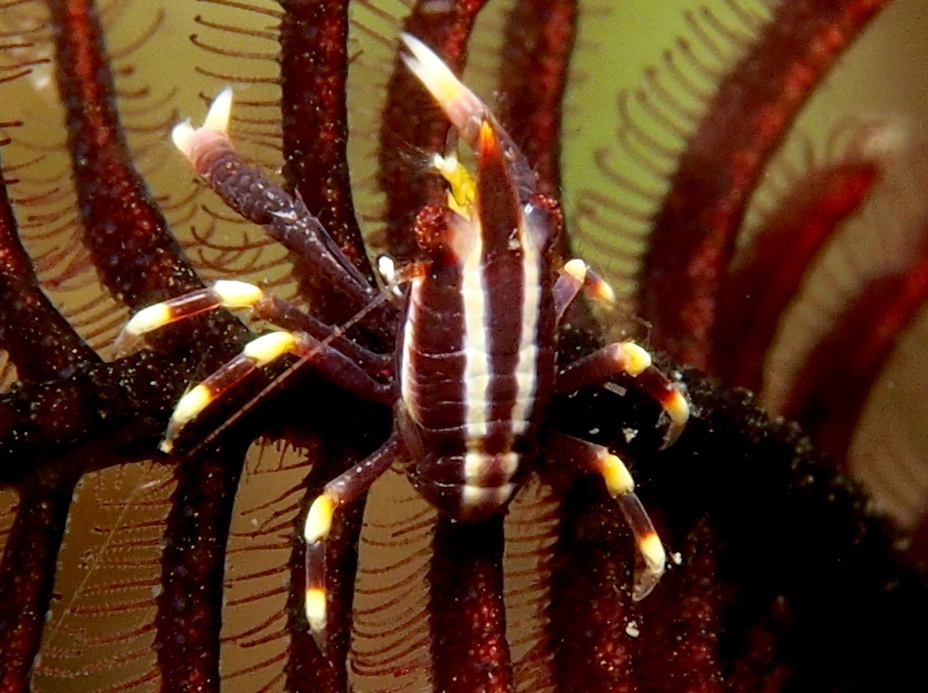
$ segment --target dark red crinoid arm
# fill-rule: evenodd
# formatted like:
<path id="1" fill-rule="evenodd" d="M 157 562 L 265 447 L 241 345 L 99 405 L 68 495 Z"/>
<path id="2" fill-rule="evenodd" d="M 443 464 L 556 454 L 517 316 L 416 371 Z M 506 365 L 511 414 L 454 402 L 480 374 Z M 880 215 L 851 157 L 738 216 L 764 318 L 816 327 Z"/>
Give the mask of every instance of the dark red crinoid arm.
<path id="1" fill-rule="evenodd" d="M 645 261 L 639 275 L 639 311 L 652 326 L 652 342 L 680 361 L 705 368 L 710 364 L 720 294 L 747 203 L 769 159 L 800 109 L 835 61 L 885 3 L 877 0 L 807 0 L 782 3 L 775 8 L 773 21 L 765 26 L 738 65 L 722 81 L 698 127 L 689 140 L 671 180 L 671 187 L 656 217 Z"/>
<path id="2" fill-rule="evenodd" d="M 714 341 L 709 370 L 729 386 L 742 386 L 759 393 L 762 388 L 765 359 L 774 342 L 782 316 L 797 294 L 809 267 L 823 246 L 833 235 L 843 221 L 863 204 L 879 179 L 879 165 L 874 161 L 851 159 L 833 165 L 816 167 L 792 186 L 792 192 L 780 201 L 775 212 L 756 232 L 737 267 L 732 268 L 722 282 Z"/>

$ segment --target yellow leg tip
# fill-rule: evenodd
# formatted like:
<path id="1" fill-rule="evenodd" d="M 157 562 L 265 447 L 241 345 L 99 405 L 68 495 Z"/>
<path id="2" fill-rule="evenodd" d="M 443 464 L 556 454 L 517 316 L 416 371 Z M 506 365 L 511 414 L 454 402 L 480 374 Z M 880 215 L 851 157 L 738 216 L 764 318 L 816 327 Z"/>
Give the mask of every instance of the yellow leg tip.
<path id="1" fill-rule="evenodd" d="M 296 346 L 298 339 L 294 333 L 280 331 L 263 335 L 246 344 L 242 352 L 243 356 L 253 361 L 256 367 L 262 367 L 278 359 L 285 354 L 291 352 Z"/>
<path id="2" fill-rule="evenodd" d="M 575 258 L 566 262 L 563 267 L 563 272 L 570 277 L 571 277 L 576 284 L 582 286 L 586 281 L 588 270 L 588 266 L 582 259 Z"/>
<path id="3" fill-rule="evenodd" d="M 666 553 L 660 539 L 656 533 L 652 532 L 639 539 L 638 548 L 644 561 L 644 569 L 636 573 L 632 600 L 639 601 L 647 597 L 658 583 L 665 570 L 666 562 Z"/>
<path id="4" fill-rule="evenodd" d="M 675 386 L 673 394 L 668 400 L 665 408 L 672 422 L 677 425 L 682 426 L 687 423 L 689 416 L 689 404 L 687 398 L 679 388 Z"/>
<path id="5" fill-rule="evenodd" d="M 182 397 L 177 404 L 172 414 L 169 426 L 179 428 L 195 418 L 206 409 L 213 400 L 214 396 L 210 389 L 203 384 L 199 384 L 193 388 Z"/>
<path id="6" fill-rule="evenodd" d="M 315 636 L 325 633 L 327 613 L 327 605 L 326 594 L 324 590 L 320 588 L 311 588 L 306 590 L 305 599 L 305 613 L 310 629 Z"/>
<path id="7" fill-rule="evenodd" d="M 687 424 L 690 414 L 689 402 L 683 392 L 682 386 L 677 385 L 670 396 L 663 403 L 664 409 L 670 419 L 670 423 L 665 434 L 662 449 L 666 448 L 673 444 L 679 437 Z"/>
<path id="8" fill-rule="evenodd" d="M 625 372 L 634 377 L 639 375 L 653 364 L 650 354 L 643 348 L 631 342 L 626 342 L 620 345 L 621 353 L 621 358 L 623 359 Z"/>
<path id="9" fill-rule="evenodd" d="M 613 306 L 616 301 L 616 294 L 610 283 L 600 279 L 591 285 L 590 293 L 595 300 L 606 306 Z"/>
<path id="10" fill-rule="evenodd" d="M 327 536 L 331 528 L 332 521 L 336 507 L 336 503 L 330 496 L 323 494 L 316 498 L 309 510 L 304 526 L 304 539 L 307 544 L 312 544 Z"/>
<path id="11" fill-rule="evenodd" d="M 634 480 L 627 468 L 620 458 L 610 453 L 606 453 L 603 458 L 601 472 L 606 484 L 608 492 L 614 497 L 634 491 Z"/>
<path id="12" fill-rule="evenodd" d="M 662 574 L 664 571 L 666 560 L 666 554 L 659 536 L 654 532 L 652 532 L 642 538 L 639 544 L 639 549 L 650 572 Z"/>
<path id="13" fill-rule="evenodd" d="M 219 297 L 224 307 L 231 308 L 241 308 L 252 307 L 264 296 L 264 292 L 257 286 L 250 283 L 232 280 L 217 280 L 213 286 L 213 290 Z"/>
<path id="14" fill-rule="evenodd" d="M 172 313 L 169 307 L 163 303 L 158 303 L 143 309 L 134 315 L 128 322 L 124 328 L 123 332 L 129 335 L 140 336 L 166 325 L 172 321 Z"/>

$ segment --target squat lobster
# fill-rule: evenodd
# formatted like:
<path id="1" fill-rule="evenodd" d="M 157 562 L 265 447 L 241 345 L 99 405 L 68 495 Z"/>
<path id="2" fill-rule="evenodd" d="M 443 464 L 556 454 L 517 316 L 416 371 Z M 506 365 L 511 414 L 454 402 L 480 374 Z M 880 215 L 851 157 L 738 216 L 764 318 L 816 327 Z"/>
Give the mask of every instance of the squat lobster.
<path id="1" fill-rule="evenodd" d="M 224 281 L 139 311 L 124 328 L 127 335 L 140 335 L 196 314 L 221 307 L 252 309 L 255 314 L 288 329 L 254 339 L 242 353 L 187 393 L 173 411 L 162 448 L 169 452 L 180 430 L 247 373 L 290 353 L 310 363 L 333 382 L 364 398 L 394 407 L 394 429 L 381 448 L 327 484 L 306 515 L 306 616 L 316 642 L 325 650 L 327 609 L 325 543 L 337 508 L 359 496 L 398 459 L 407 459 L 410 481 L 429 502 L 455 519 L 474 522 L 502 511 L 530 473 L 539 449 L 547 456 L 601 474 L 627 520 L 643 560 L 636 572 L 632 598 L 641 600 L 654 588 L 665 569 L 666 555 L 656 531 L 634 491 L 634 480 L 621 460 L 604 447 L 541 427 L 550 398 L 622 373 L 635 377 L 661 403 L 670 420 L 664 446 L 674 442 L 688 420 L 689 406 L 681 387 L 653 366 L 648 352 L 631 342 L 615 343 L 556 370 L 557 331 L 564 312 L 582 289 L 608 302 L 612 291 L 578 259 L 556 267 L 557 203 L 536 191 L 534 173 L 515 143 L 489 110 L 428 47 L 410 35 L 403 35 L 407 65 L 434 97 L 460 136 L 476 153 L 475 178 L 453 156 L 434 156 L 433 166 L 448 184 L 447 203 L 421 209 L 414 228 L 421 257 L 402 272 L 405 283 L 405 320 L 397 333 L 395 355 L 374 354 L 289 304 L 248 283 Z M 233 94 L 227 89 L 213 103 L 202 128 L 178 124 L 172 138 L 200 175 L 232 207 L 290 246 L 298 245 L 319 274 L 362 307 L 384 298 L 345 258 L 303 204 L 256 169 L 243 163 L 227 135 Z"/>

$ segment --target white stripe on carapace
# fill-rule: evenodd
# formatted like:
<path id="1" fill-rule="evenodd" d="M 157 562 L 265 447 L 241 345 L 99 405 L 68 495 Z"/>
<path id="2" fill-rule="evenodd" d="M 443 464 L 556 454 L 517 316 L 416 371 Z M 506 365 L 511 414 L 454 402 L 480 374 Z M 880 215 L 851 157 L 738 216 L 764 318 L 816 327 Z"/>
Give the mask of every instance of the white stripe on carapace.
<path id="1" fill-rule="evenodd" d="M 515 377 L 516 391 L 509 413 L 510 434 L 515 438 L 525 432 L 534 402 L 537 379 L 538 356 L 537 335 L 541 298 L 540 251 L 525 228 L 524 217 L 517 233 L 522 253 L 521 263 L 522 301 L 517 365 L 514 373 L 493 373 L 490 364 L 493 345 L 489 319 L 489 303 L 494 298 L 487 284 L 482 254 L 483 241 L 479 236 L 462 269 L 462 288 L 464 311 L 465 366 L 464 370 L 466 442 L 469 452 L 465 455 L 464 484 L 462 500 L 463 507 L 476 507 L 489 501 L 505 503 L 511 493 L 511 483 L 495 488 L 483 488 L 481 481 L 494 472 L 502 472 L 507 482 L 515 473 L 518 466 L 518 454 L 511 452 L 498 456 L 484 454 L 479 448 L 488 431 L 487 415 L 491 409 L 490 386 L 494 377 Z M 493 470 L 488 467 L 502 463 L 503 469 Z"/>
<path id="2" fill-rule="evenodd" d="M 462 488 L 462 504 L 463 508 L 498 507 L 504 505 L 511 497 L 515 490 L 515 484 L 507 483 L 497 487 L 488 487 L 465 484 Z"/>
<path id="3" fill-rule="evenodd" d="M 541 297 L 540 283 L 541 279 L 540 269 L 541 259 L 539 249 L 534 241 L 526 231 L 525 222 L 530 216 L 523 211 L 522 219 L 519 228 L 519 238 L 522 249 L 523 290 L 522 313 L 518 363 L 516 367 L 517 391 L 511 415 L 514 434 L 519 435 L 525 432 L 535 396 L 535 390 L 537 382 L 538 356 L 537 336 Z"/>
<path id="4" fill-rule="evenodd" d="M 499 463 L 501 466 L 500 470 L 505 480 L 510 480 L 517 470 L 519 461 L 518 454 L 514 452 L 510 452 L 497 456 L 479 452 L 467 452 L 464 457 L 464 482 L 469 485 L 480 486 L 486 473 L 488 464 Z"/>
<path id="5" fill-rule="evenodd" d="M 422 277 L 414 277 L 411 282 L 409 297 L 407 307 L 407 314 L 404 327 L 402 362 L 402 371 L 400 379 L 401 395 L 413 420 L 420 422 L 421 418 L 417 394 L 417 389 L 412 387 L 415 375 L 414 363 L 416 338 L 415 327 L 419 319 L 418 308 L 421 301 L 421 295 Z"/>
<path id="6" fill-rule="evenodd" d="M 487 415 L 489 411 L 488 397 L 491 372 L 489 365 L 489 331 L 487 306 L 489 289 L 487 285 L 483 260 L 483 243 L 482 230 L 478 224 L 473 224 L 476 235 L 473 245 L 465 256 L 461 271 L 461 285 L 464 333 L 463 342 L 465 360 L 463 372 L 465 410 L 464 414 L 465 434 L 468 446 L 487 435 Z"/>

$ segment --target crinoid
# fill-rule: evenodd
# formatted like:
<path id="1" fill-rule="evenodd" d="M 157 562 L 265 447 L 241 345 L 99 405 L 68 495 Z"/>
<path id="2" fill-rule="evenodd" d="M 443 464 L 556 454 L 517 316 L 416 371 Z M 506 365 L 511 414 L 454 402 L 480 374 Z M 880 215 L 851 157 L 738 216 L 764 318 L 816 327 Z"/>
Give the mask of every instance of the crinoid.
<path id="1" fill-rule="evenodd" d="M 896 337 L 925 300 L 918 251 L 897 257 L 846 294 L 815 335 L 787 341 L 788 310 L 839 228 L 890 174 L 899 146 L 893 127 L 837 125 L 827 150 L 806 157 L 807 171 L 770 162 L 804 103 L 885 3 L 818 0 L 766 4 L 727 0 L 683 15 L 686 35 L 614 108 L 577 109 L 585 124 L 605 111 L 619 117 L 618 144 L 612 143 L 588 157 L 597 161 L 582 181 L 561 185 L 561 156 L 583 156 L 562 136 L 564 94 L 570 80 L 612 93 L 610 72 L 569 72 L 579 8 L 562 0 L 286 1 L 274 6 L 212 0 L 197 17 L 192 43 L 174 37 L 186 6 L 126 22 L 122 1 L 98 10 L 89 0 L 13 2 L 4 6 L 5 184 L 0 198 L 0 346 L 7 352 L 0 403 L 0 460 L 9 513 L 0 570 L 0 691 L 345 691 L 890 690 L 919 677 L 928 606 L 901 532 L 878 514 L 846 472 L 852 430 Z M 325 550 L 326 632 L 306 622 L 307 512 L 329 483 L 364 459 L 380 460 L 395 414 L 394 337 L 406 327 L 393 284 L 380 291 L 369 258 L 382 251 L 395 259 L 398 292 L 461 238 L 449 231 L 488 199 L 495 179 L 494 214 L 529 215 L 546 229 L 561 218 L 555 200 L 564 200 L 564 232 L 548 250 L 552 269 L 574 256 L 571 243 L 635 305 L 627 325 L 608 326 L 614 314 L 575 300 L 557 336 L 559 368 L 584 361 L 623 329 L 654 352 L 660 370 L 685 384 L 693 412 L 678 441 L 662 450 L 676 386 L 647 369 L 644 383 L 606 368 L 600 378 L 578 378 L 533 420 L 542 454 L 506 512 L 470 522 L 440 512 L 387 470 L 367 493 L 340 507 L 310 551 Z M 251 331 L 229 309 L 198 311 L 171 303 L 178 295 L 223 303 L 229 287 L 205 291 L 218 278 L 259 284 L 257 313 L 295 332 L 308 346 L 220 383 L 223 395 L 193 417 L 174 415 L 185 391 L 222 369 L 264 328 Z M 192 158 L 211 184 L 220 188 L 208 156 L 223 152 L 224 196 L 248 223 L 193 179 L 167 134 L 182 114 L 197 114 L 204 104 L 185 102 L 195 77 L 211 97 L 232 82 L 237 93 L 230 137 L 246 160 L 224 145 Z M 654 589 L 621 507 L 599 477 L 554 461 L 583 439 L 629 462 L 638 493 L 672 560 Z M 497 88 L 495 117 L 481 107 L 475 134 L 454 128 L 403 62 L 403 30 L 432 48 L 485 96 Z M 188 317 L 147 333 L 148 347 L 120 355 L 116 334 L 145 307 Z M 783 192 L 749 217 L 746 204 L 772 169 Z M 749 385 L 813 434 L 770 420 L 745 389 Z M 553 282 L 555 298 L 596 283 L 577 271 Z M 317 216 L 320 231 L 282 232 L 294 211 Z M 477 160 L 461 166 L 448 157 L 457 130 Z M 778 351 L 804 370 L 794 385 L 774 366 Z M 325 254 L 338 258 L 337 279 L 325 276 Z M 178 89 L 144 86 L 156 72 Z M 393 397 L 360 397 L 387 383 Z M 895 204 L 924 226 L 912 201 Z M 897 448 L 876 451 L 882 470 Z M 274 190 L 277 209 L 254 194 Z M 170 455 L 156 451 L 169 427 Z M 582 7 L 592 26 L 600 20 L 596 8 Z M 915 525 L 920 503 L 898 525 Z"/>

